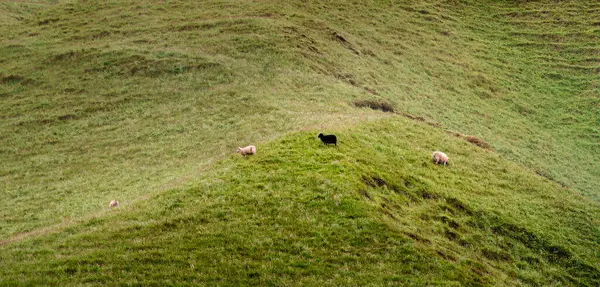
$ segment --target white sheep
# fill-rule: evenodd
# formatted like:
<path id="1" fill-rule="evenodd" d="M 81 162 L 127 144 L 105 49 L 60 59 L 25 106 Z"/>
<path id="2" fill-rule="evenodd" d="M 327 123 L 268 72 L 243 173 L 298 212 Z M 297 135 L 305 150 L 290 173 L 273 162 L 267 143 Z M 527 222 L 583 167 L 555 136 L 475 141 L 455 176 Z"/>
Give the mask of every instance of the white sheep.
<path id="1" fill-rule="evenodd" d="M 443 163 L 445 165 L 448 163 L 449 159 L 449 157 L 444 153 L 440 151 L 435 151 L 434 153 L 433 151 L 432 158 L 433 162 L 437 164 Z"/>
<path id="2" fill-rule="evenodd" d="M 252 145 L 250 145 L 246 147 L 238 147 L 237 149 L 237 153 L 239 153 L 245 157 L 247 155 L 252 155 L 256 154 L 256 147 Z"/>
<path id="3" fill-rule="evenodd" d="M 118 206 L 119 204 L 120 203 L 116 200 L 112 200 L 111 202 L 110 200 L 109 207 L 109 208 L 113 208 Z"/>

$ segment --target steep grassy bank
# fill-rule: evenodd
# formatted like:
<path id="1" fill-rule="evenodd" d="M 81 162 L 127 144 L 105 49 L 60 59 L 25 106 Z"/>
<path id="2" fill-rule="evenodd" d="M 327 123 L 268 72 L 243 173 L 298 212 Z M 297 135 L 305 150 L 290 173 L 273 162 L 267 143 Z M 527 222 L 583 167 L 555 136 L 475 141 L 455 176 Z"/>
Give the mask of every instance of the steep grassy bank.
<path id="1" fill-rule="evenodd" d="M 246 158 L 232 156 L 214 165 L 213 169 L 187 187 L 173 190 L 134 204 L 127 203 L 106 215 L 71 227 L 59 233 L 13 243 L 1 249 L 1 284 L 8 285 L 34 284 L 39 285 L 193 284 L 226 285 L 252 284 L 265 285 L 344 285 L 357 286 L 390 284 L 462 286 L 578 285 L 591 287 L 600 283 L 598 265 L 600 254 L 591 251 L 600 248 L 599 204 L 484 150 L 427 125 L 396 117 L 337 131 L 340 147 L 325 147 L 315 137 L 316 130 L 289 134 L 270 143 L 258 146 L 258 155 Z M 449 166 L 435 166 L 430 161 L 430 152 L 438 147 L 446 150 L 452 158 Z"/>
<path id="2" fill-rule="evenodd" d="M 447 129 L 480 137 L 505 157 L 525 165 L 543 175 L 596 199 L 599 185 L 598 132 L 597 22 L 598 8 L 594 2 L 547 3 L 411 1 L 388 3 L 307 2 L 303 3 L 189 2 L 76 2 L 9 3 L 2 6 L 12 16 L 2 28 L 1 105 L 1 187 L 7 199 L 1 209 L 3 237 L 94 213 L 113 197 L 131 201 L 186 182 L 239 145 L 267 141 L 286 132 L 312 126 L 331 127 L 359 122 L 368 115 L 352 106 L 353 99 L 385 99 L 396 105 L 396 109 L 439 122 Z"/>

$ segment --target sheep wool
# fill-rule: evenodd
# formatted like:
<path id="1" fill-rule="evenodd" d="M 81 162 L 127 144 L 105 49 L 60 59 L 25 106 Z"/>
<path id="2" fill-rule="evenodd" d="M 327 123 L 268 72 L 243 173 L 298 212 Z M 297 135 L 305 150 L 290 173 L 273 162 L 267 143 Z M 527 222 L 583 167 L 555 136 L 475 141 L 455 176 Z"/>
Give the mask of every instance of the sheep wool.
<path id="1" fill-rule="evenodd" d="M 246 147 L 238 147 L 237 149 L 237 153 L 239 153 L 243 156 L 245 157 L 247 155 L 252 155 L 256 154 L 256 147 L 252 145 L 250 145 Z"/>
<path id="2" fill-rule="evenodd" d="M 331 144 L 335 144 L 333 145 L 337 146 L 337 137 L 334 135 L 323 135 L 321 132 L 318 136 L 319 139 L 326 145 Z"/>
<path id="3" fill-rule="evenodd" d="M 444 153 L 440 151 L 435 151 L 434 153 L 433 151 L 432 158 L 433 162 L 437 164 L 443 163 L 445 165 L 448 163 L 449 159 L 449 157 Z"/>

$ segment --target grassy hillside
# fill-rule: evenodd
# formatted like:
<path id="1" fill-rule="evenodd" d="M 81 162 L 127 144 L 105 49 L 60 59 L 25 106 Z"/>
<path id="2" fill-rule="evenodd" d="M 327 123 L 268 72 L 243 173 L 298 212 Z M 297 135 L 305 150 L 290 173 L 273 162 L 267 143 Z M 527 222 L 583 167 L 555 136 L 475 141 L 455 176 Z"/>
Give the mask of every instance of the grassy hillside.
<path id="1" fill-rule="evenodd" d="M 2 228 L 3 236 L 86 215 L 98 209 L 98 204 L 116 196 L 130 201 L 192 178 L 240 144 L 268 141 L 287 131 L 318 125 L 323 127 L 361 120 L 362 114 L 350 104 L 356 98 L 383 98 L 395 104 L 398 110 L 436 121 L 447 129 L 478 136 L 504 156 L 596 199 L 598 192 L 598 80 L 595 61 L 598 50 L 595 4 L 580 4 L 576 8 L 588 14 L 574 13 L 571 21 L 556 28 L 552 14 L 530 8 L 546 7 L 557 13 L 574 9 L 567 1 L 561 5 L 490 3 L 370 3 L 355 7 L 333 2 L 296 5 L 287 3 L 258 4 L 207 2 L 202 4 L 179 2 L 156 4 L 120 1 L 116 2 L 71 2 L 49 5 L 14 25 L 5 26 L 2 36 L 2 118 L 2 181 L 11 204 L 1 210 L 8 223 Z M 550 31 L 561 35 L 560 51 L 550 47 L 554 37 L 540 36 Z M 523 39 L 525 34 L 540 37 L 536 41 Z M 542 20 L 527 20 L 537 14 Z"/>
<path id="2" fill-rule="evenodd" d="M 231 278 L 220 283 L 349 284 L 394 282 L 520 285 L 597 284 L 599 245 L 600 152 L 600 4 L 594 1 L 429 1 L 370 2 L 322 1 L 253 3 L 249 1 L 85 1 L 0 2 L 0 193 L 0 231 L 3 283 L 59 284 L 108 283 L 104 275 L 120 276 L 122 282 L 167 284 L 187 280 L 217 284 L 222 270 L 229 270 Z M 339 149 L 319 149 L 314 135 L 322 131 L 340 132 L 343 138 Z M 434 149 L 446 150 L 454 161 L 450 168 L 438 169 L 427 162 Z M 395 114 L 355 107 L 358 100 L 383 101 L 395 106 Z M 230 156 L 238 145 L 257 144 L 259 155 L 246 161 Z M 465 134 L 490 145 L 491 153 L 464 142 Z M 124 203 L 117 211 L 108 211 L 105 207 L 113 197 Z"/>
<path id="3" fill-rule="evenodd" d="M 496 155 L 426 125 L 402 118 L 369 123 L 338 131 L 340 147 L 325 147 L 315 139 L 316 130 L 290 134 L 268 144 L 258 146 L 258 155 L 246 158 L 232 155 L 185 188 L 175 189 L 135 204 L 126 204 L 110 213 L 54 234 L 11 244 L 3 249 L 3 284 L 63 285 L 68 284 L 169 284 L 187 282 L 191 284 L 324 285 L 379 285 L 398 283 L 420 286 L 431 284 L 447 285 L 597 285 L 600 281 L 598 266 L 600 254 L 589 250 L 599 250 L 599 205 Z M 440 145 L 454 156 L 449 167 L 430 164 L 429 152 Z"/>

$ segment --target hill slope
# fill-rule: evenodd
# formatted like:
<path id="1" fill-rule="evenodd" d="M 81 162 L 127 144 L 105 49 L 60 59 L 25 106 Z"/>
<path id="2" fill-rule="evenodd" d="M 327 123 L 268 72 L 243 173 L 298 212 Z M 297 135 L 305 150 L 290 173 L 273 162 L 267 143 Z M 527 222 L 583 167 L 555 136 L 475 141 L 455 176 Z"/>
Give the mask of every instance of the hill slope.
<path id="1" fill-rule="evenodd" d="M 367 123 L 339 132 L 340 147 L 325 147 L 314 138 L 315 131 L 294 133 L 260 147 L 258 155 L 247 158 L 232 156 L 221 162 L 190 186 L 173 190 L 137 204 L 125 204 L 110 214 L 41 238 L 12 244 L 2 250 L 4 283 L 27 283 L 61 285 L 66 283 L 123 284 L 165 284 L 186 282 L 193 284 L 358 285 L 400 283 L 420 286 L 429 284 L 494 285 L 596 285 L 600 282 L 597 253 L 588 252 L 600 248 L 598 237 L 600 212 L 598 204 L 486 151 L 454 137 L 438 133 L 434 128 L 402 118 Z M 451 166 L 433 166 L 427 156 L 439 143 L 453 156 Z"/>
<path id="2" fill-rule="evenodd" d="M 599 254 L 588 254 L 585 250 L 597 250 L 600 177 L 599 25 L 600 4 L 590 1 L 535 2 L 503 1 L 428 1 L 387 3 L 307 2 L 300 4 L 285 2 L 261 3 L 206 1 L 201 3 L 136 1 L 49 1 L 0 3 L 0 101 L 0 189 L 5 200 L 0 203 L 0 236 L 5 282 L 56 283 L 104 282 L 102 275 L 113 274 L 132 281 L 131 275 L 142 271 L 142 282 L 193 279 L 216 284 L 218 269 L 231 270 L 233 278 L 225 283 L 294 283 L 304 277 L 307 283 L 322 282 L 345 265 L 344 261 L 325 261 L 347 237 L 371 243 L 377 252 L 360 242 L 347 245 L 349 269 L 331 284 L 397 280 L 416 283 L 444 281 L 467 284 L 596 284 Z M 272 238 L 283 250 L 272 253 L 264 241 L 255 246 L 262 267 L 251 265 L 259 276 L 244 279 L 239 267 L 252 258 L 243 246 L 229 263 L 227 245 L 244 246 L 253 238 Z M 187 240 L 205 231 L 215 238 L 192 243 L 220 256 L 196 255 L 193 265 L 211 268 L 193 276 L 181 270 Z M 338 151 L 314 150 L 314 134 L 321 131 L 343 131 L 343 144 Z M 458 161 L 440 173 L 450 178 L 450 184 L 427 162 L 431 150 L 443 149 Z M 257 143 L 261 156 L 240 164 L 227 157 L 237 145 Z M 381 113 L 353 106 L 359 100 L 383 101 L 395 107 L 396 113 Z M 292 241 L 322 250 L 303 264 L 291 251 Z M 285 162 L 302 163 L 293 153 L 311 158 L 323 151 L 330 161 L 312 162 L 302 170 Z M 465 134 L 492 147 L 494 154 L 485 153 L 461 141 Z M 132 249 L 141 237 L 157 242 L 155 252 Z M 255 231 L 243 224 L 263 220 L 277 224 L 272 229 Z M 252 209 L 245 200 L 252 194 L 264 201 L 264 211 Z M 116 214 L 108 213 L 105 206 L 115 197 L 125 204 Z M 320 227 L 297 221 L 303 209 L 316 217 L 306 220 L 324 223 Z M 133 258 L 149 261 L 137 269 L 119 270 Z M 291 147 L 292 155 L 284 154 L 286 139 L 307 148 Z M 243 193 L 235 187 L 240 179 L 253 182 Z M 285 240 L 279 232 L 298 229 L 304 231 Z M 258 171 L 255 179 L 237 176 L 250 168 Z M 410 145 L 402 135 L 409 130 L 418 135 Z M 47 270 L 36 269 L 37 262 L 55 262 Z M 310 269 L 306 274 L 292 268 L 292 261 Z M 403 186 L 408 189 L 392 196 L 380 195 Z M 152 260 L 169 252 L 174 262 Z M 339 224 L 348 234 L 327 233 Z M 265 166 L 281 171 L 274 181 Z M 402 276 L 393 269 L 424 272 Z M 123 257 L 107 258 L 106 251 L 124 253 Z M 212 229 L 195 230 L 191 227 L 204 222 Z M 366 233 L 356 233 L 361 221 L 368 226 Z M 316 238 L 326 238 L 333 245 L 321 246 Z M 153 277 L 154 268 L 163 269 L 164 277 Z M 370 259 L 351 257 L 373 253 L 381 253 Z M 430 124 L 412 124 L 403 115 Z M 360 273 L 358 267 L 382 263 Z M 237 214 L 241 216 L 233 222 L 221 219 Z M 263 190 L 269 183 L 279 186 L 276 190 Z M 412 158 L 411 170 L 406 170 L 405 159 Z M 371 163 L 366 154 L 384 161 Z M 328 174 L 315 181 L 315 172 Z M 283 270 L 291 276 L 276 279 Z M 354 216 L 344 218 L 344 207 Z M 98 247 L 89 251 L 84 242 Z M 370 141 L 355 133 L 368 134 Z M 343 169 L 335 164 L 344 159 Z"/>

